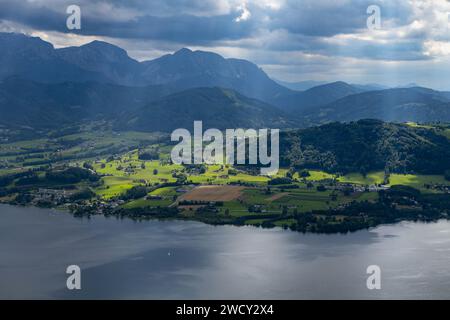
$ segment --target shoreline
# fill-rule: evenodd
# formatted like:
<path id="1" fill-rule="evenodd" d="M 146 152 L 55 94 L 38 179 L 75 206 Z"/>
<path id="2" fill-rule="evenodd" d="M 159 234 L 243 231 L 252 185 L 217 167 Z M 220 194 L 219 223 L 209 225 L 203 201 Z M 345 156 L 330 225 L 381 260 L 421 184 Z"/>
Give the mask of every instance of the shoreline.
<path id="1" fill-rule="evenodd" d="M 134 210 L 121 208 L 110 213 L 74 212 L 70 208 L 62 206 L 52 207 L 42 207 L 31 205 L 0 202 L 0 205 L 48 210 L 52 210 L 63 213 L 67 213 L 76 218 L 85 218 L 89 219 L 92 216 L 101 216 L 106 218 L 113 217 L 120 219 L 126 218 L 137 222 L 152 221 L 174 221 L 197 222 L 213 226 L 230 226 L 241 227 L 245 226 L 266 229 L 279 229 L 284 231 L 288 230 L 292 232 L 307 234 L 328 234 L 332 235 L 338 234 L 345 235 L 364 230 L 370 230 L 385 225 L 395 225 L 404 222 L 419 222 L 423 223 L 436 222 L 443 220 L 450 221 L 450 217 L 446 212 L 442 212 L 437 215 L 427 216 L 420 216 L 405 218 L 398 218 L 394 220 L 379 221 L 379 223 L 371 224 L 362 223 L 359 225 L 345 231 L 334 229 L 298 229 L 286 226 L 271 224 L 255 224 L 245 223 L 245 218 L 257 218 L 257 215 L 245 216 L 231 220 L 216 220 L 217 217 L 193 217 L 181 216 L 179 212 L 175 215 L 165 215 L 156 211 L 155 208 L 138 208 Z"/>

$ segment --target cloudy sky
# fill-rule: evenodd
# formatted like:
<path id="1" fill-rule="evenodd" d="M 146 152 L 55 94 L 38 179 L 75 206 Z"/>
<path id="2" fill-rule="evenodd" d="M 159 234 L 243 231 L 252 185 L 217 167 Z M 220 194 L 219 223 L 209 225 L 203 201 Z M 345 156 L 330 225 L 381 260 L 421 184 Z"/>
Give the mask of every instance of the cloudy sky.
<path id="1" fill-rule="evenodd" d="M 147 60 L 186 47 L 216 52 L 226 57 L 244 58 L 256 63 L 264 69 L 271 77 L 286 81 L 300 81 L 307 80 L 330 81 L 342 80 L 352 83 L 378 83 L 392 86 L 412 83 L 450 91 L 450 0 L 223 0 L 0 0 L 0 31 L 11 32 L 21 32 L 40 37 L 58 47 L 83 44 L 98 39 L 113 43 L 126 49 L 130 56 L 138 60 Z M 81 30 L 68 30 L 66 26 L 67 7 L 74 4 L 81 8 Z M 380 29 L 367 28 L 368 8 L 371 4 L 380 7 Z"/>

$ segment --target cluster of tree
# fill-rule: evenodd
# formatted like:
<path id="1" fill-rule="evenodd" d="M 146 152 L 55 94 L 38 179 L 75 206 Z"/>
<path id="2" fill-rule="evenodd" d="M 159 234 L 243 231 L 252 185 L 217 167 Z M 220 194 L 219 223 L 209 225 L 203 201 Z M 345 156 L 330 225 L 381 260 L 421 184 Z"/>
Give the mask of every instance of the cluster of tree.
<path id="1" fill-rule="evenodd" d="M 151 150 L 140 151 L 138 155 L 138 158 L 141 160 L 159 160 L 160 156 L 159 155 L 159 150 L 155 149 L 151 149 Z"/>
<path id="2" fill-rule="evenodd" d="M 177 217 L 179 212 L 176 207 L 140 207 L 136 208 L 125 209 L 121 208 L 116 210 L 110 214 L 123 217 L 138 218 L 144 218 L 142 219 L 150 218 L 155 219 L 153 218 L 158 218 L 162 219 L 167 218 L 173 218 Z"/>
<path id="3" fill-rule="evenodd" d="M 274 178 L 269 181 L 268 182 L 269 185 L 281 185 L 290 184 L 292 183 L 292 179 L 287 177 L 276 177 L 278 178 Z"/>
<path id="4" fill-rule="evenodd" d="M 75 126 L 69 126 L 59 129 L 53 131 L 48 134 L 48 137 L 51 138 L 57 138 L 78 133 L 81 131 L 81 127 L 77 125 L 73 125 Z"/>
<path id="5" fill-rule="evenodd" d="M 96 196 L 96 195 L 91 189 L 87 188 L 85 189 L 84 189 L 71 195 L 70 200 L 73 201 L 84 200 L 88 200 Z"/>
<path id="6" fill-rule="evenodd" d="M 207 169 L 206 165 L 204 164 L 185 164 L 184 167 L 186 172 L 188 173 L 195 174 L 195 173 L 202 174 L 206 173 Z"/>
<path id="7" fill-rule="evenodd" d="M 94 170 L 93 166 L 92 164 L 88 162 L 84 162 L 83 164 L 83 168 L 90 170 Z"/>
<path id="8" fill-rule="evenodd" d="M 34 172 L 31 172 L 30 174 L 24 177 L 18 179 L 15 183 L 16 186 L 20 186 L 31 185 L 38 183 L 40 179 L 39 180 L 39 176 Z"/>
<path id="9" fill-rule="evenodd" d="M 211 201 L 193 200 L 181 200 L 179 203 L 179 205 L 183 206 L 194 205 L 208 205 L 212 202 Z M 218 206 L 223 206 L 224 203 L 221 201 L 217 201 L 213 203 L 215 204 L 213 205 Z"/>
<path id="10" fill-rule="evenodd" d="M 292 184 L 288 185 L 283 185 L 279 187 L 281 192 L 283 192 L 285 190 L 295 189 L 299 189 L 301 187 L 297 184 Z"/>
<path id="11" fill-rule="evenodd" d="M 49 182 L 64 184 L 71 184 L 80 182 L 84 180 L 89 180 L 87 181 L 95 182 L 99 180 L 100 178 L 98 175 L 89 170 L 83 168 L 75 167 L 71 167 L 63 170 L 59 170 L 47 171 L 45 175 L 45 179 Z"/>
<path id="12" fill-rule="evenodd" d="M 148 193 L 148 191 L 147 187 L 143 186 L 134 186 L 126 191 L 121 197 L 121 199 L 126 201 L 131 200 L 137 199 L 145 197 Z"/>
<path id="13" fill-rule="evenodd" d="M 172 177 L 177 179 L 176 183 L 180 185 L 187 183 L 187 175 L 183 172 L 178 171 L 174 171 L 172 174 Z"/>
<path id="14" fill-rule="evenodd" d="M 304 178 L 306 178 L 310 176 L 310 175 L 309 171 L 304 169 L 305 170 L 300 170 L 299 173 L 299 177 Z"/>
<path id="15" fill-rule="evenodd" d="M 22 162 L 29 159 L 41 159 L 45 158 L 45 154 L 42 153 L 40 154 L 31 153 L 31 154 L 24 155 L 16 157 L 16 162 Z"/>
<path id="16" fill-rule="evenodd" d="M 248 212 L 253 213 L 261 213 L 262 211 L 261 206 L 255 205 L 250 205 L 248 208 Z"/>
<path id="17" fill-rule="evenodd" d="M 9 185 L 16 179 L 24 178 L 27 177 L 34 176 L 34 171 L 32 170 L 28 170 L 28 171 L 12 174 L 0 176 L 0 187 L 5 187 Z"/>
<path id="18" fill-rule="evenodd" d="M 64 149 L 72 148 L 83 143 L 87 141 L 87 140 L 80 137 L 79 138 L 73 139 L 59 139 L 58 138 L 57 143 L 61 145 L 61 147 L 66 148 Z"/>

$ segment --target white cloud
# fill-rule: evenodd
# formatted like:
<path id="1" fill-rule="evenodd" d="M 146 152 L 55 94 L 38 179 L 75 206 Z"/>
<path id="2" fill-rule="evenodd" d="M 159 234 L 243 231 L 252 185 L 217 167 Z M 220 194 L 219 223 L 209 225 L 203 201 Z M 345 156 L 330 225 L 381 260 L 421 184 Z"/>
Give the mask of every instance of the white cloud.
<path id="1" fill-rule="evenodd" d="M 251 16 L 251 12 L 248 10 L 247 5 L 245 2 L 237 7 L 237 10 L 241 12 L 241 15 L 234 20 L 237 22 L 239 22 L 248 20 Z"/>

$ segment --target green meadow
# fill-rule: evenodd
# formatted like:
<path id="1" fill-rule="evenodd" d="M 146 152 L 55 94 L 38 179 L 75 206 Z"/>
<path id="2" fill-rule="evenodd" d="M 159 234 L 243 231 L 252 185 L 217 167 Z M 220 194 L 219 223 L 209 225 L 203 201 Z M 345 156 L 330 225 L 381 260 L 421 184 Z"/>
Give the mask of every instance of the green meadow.
<path id="1" fill-rule="evenodd" d="M 251 225 L 261 225 L 267 222 L 280 227 L 290 226 L 296 222 L 292 217 L 298 214 L 343 207 L 354 201 L 377 201 L 379 193 L 361 191 L 350 193 L 339 190 L 331 190 L 341 183 L 363 186 L 378 185 L 385 183 L 385 171 L 374 171 L 366 174 L 352 173 L 341 175 L 318 170 L 307 170 L 309 174 L 305 178 L 287 168 L 281 168 L 275 177 L 261 176 L 239 167 L 228 165 L 206 165 L 201 168 L 171 164 L 169 157 L 171 146 L 160 142 L 161 135 L 150 135 L 136 132 L 118 133 L 110 131 L 95 132 L 91 128 L 87 131 L 61 137 L 13 142 L 0 145 L 0 176 L 22 172 L 31 169 L 36 169 L 37 175 L 41 178 L 45 176 L 45 166 L 76 166 L 81 167 L 87 163 L 101 177 L 100 182 L 93 185 L 83 182 L 73 185 L 78 190 L 89 188 L 102 200 L 118 199 L 134 186 L 146 186 L 148 191 L 147 195 L 138 199 L 128 200 L 124 203 L 118 202 L 122 209 L 157 208 L 178 206 L 179 197 L 199 185 L 221 185 L 234 184 L 244 186 L 238 197 L 214 207 L 214 216 L 226 219 L 237 219 Z M 416 188 L 425 193 L 435 193 L 439 191 L 427 189 L 426 185 L 449 185 L 442 175 L 389 174 L 389 186 L 404 185 Z M 197 210 L 207 205 L 207 198 L 204 203 L 181 206 L 181 215 L 196 218 Z M 157 150 L 158 160 L 141 160 L 138 154 L 148 150 Z M 272 178 L 292 177 L 292 181 L 286 185 L 268 184 Z M 449 129 L 445 128 L 441 132 L 449 137 Z M 420 126 L 414 123 L 409 126 Z M 181 176 L 184 181 L 178 182 Z M 50 188 L 55 186 L 46 185 Z"/>
<path id="2" fill-rule="evenodd" d="M 439 184 L 446 185 L 450 182 L 446 180 L 443 176 L 435 175 L 416 175 L 408 174 L 404 175 L 398 174 L 391 174 L 389 180 L 391 185 L 405 185 L 410 186 L 423 191 L 427 190 L 424 185 L 428 185 Z"/>
<path id="3" fill-rule="evenodd" d="M 381 171 L 378 172 L 371 172 L 364 176 L 362 174 L 358 173 L 352 173 L 341 176 L 337 178 L 338 181 L 344 183 L 349 183 L 363 185 L 383 184 L 385 174 Z"/>

